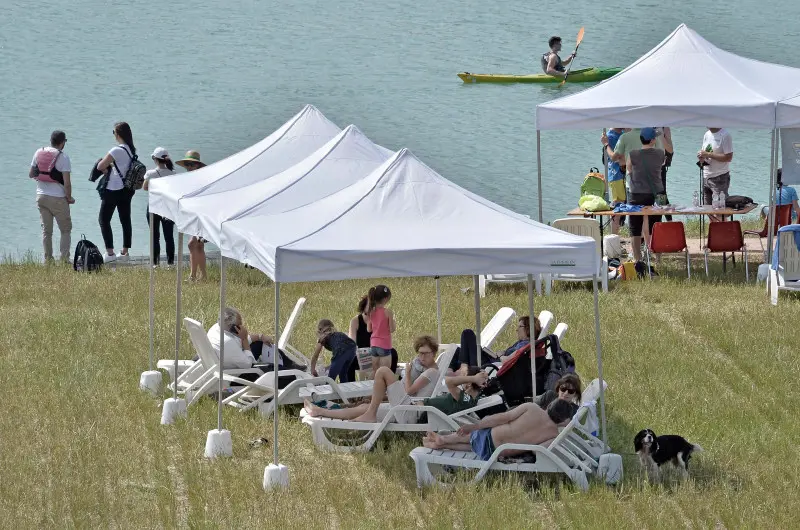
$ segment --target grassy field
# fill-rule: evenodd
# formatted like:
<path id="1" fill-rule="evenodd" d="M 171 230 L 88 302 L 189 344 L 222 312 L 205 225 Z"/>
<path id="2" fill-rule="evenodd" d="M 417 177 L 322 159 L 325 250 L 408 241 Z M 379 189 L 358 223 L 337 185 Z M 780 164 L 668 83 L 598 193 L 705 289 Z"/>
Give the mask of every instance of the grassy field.
<path id="1" fill-rule="evenodd" d="M 227 410 L 224 421 L 234 438 L 234 458 L 211 462 L 202 458 L 206 432 L 216 426 L 216 404 L 207 398 L 190 409 L 188 419 L 168 428 L 160 426 L 160 400 L 140 392 L 136 385 L 148 361 L 147 270 L 129 269 L 88 276 L 64 268 L 0 264 L 0 350 L 5 398 L 0 423 L 0 526 L 24 528 L 60 527 L 165 528 L 245 527 L 366 528 L 402 527 L 451 528 L 723 528 L 796 528 L 800 471 L 794 441 L 800 437 L 795 408 L 798 400 L 800 334 L 795 329 L 798 301 L 782 295 L 778 309 L 768 305 L 763 286 L 743 285 L 743 269 L 705 281 L 698 261 L 693 280 L 687 284 L 678 262 L 655 282 L 615 282 L 610 293 L 601 296 L 602 334 L 608 391 L 609 442 L 625 459 L 625 480 L 613 489 L 594 481 L 586 494 L 557 479 L 496 475 L 477 487 L 465 482 L 450 490 L 417 490 L 409 451 L 420 442 L 416 436 L 388 436 L 368 455 L 332 455 L 317 451 L 295 408 L 280 411 L 281 462 L 289 466 L 292 482 L 289 491 L 267 494 L 260 488 L 264 467 L 272 458 L 272 443 L 252 449 L 247 442 L 262 435 L 272 441 L 272 427 L 258 415 Z M 370 281 L 286 285 L 281 292 L 284 320 L 300 295 L 309 299 L 293 342 L 307 352 L 313 347 L 315 321 L 329 317 L 343 329 Z M 680 433 L 707 450 L 693 459 L 692 479 L 684 483 L 671 474 L 660 487 L 646 484 L 632 448 L 633 434 L 645 426 L 659 433 Z M 536 310 L 548 309 L 570 326 L 563 346 L 575 356 L 579 371 L 587 381 L 596 375 L 591 291 L 583 286 L 558 286 L 553 296 L 536 298 Z M 395 341 L 403 359 L 409 358 L 414 335 L 436 332 L 433 279 L 392 279 L 393 307 L 399 323 Z M 269 332 L 273 329 L 273 288 L 260 272 L 231 267 L 227 300 L 242 311 L 250 331 Z M 474 320 L 469 278 L 443 279 L 444 339 L 452 341 Z M 157 272 L 156 330 L 157 358 L 171 357 L 174 339 L 174 272 Z M 184 285 L 184 312 L 210 326 L 218 312 L 218 285 L 214 269 L 209 283 Z M 484 320 L 505 304 L 522 314 L 527 308 L 525 287 L 492 287 L 484 303 Z M 185 332 L 181 355 L 192 355 Z M 511 343 L 513 330 L 510 326 L 499 343 Z"/>

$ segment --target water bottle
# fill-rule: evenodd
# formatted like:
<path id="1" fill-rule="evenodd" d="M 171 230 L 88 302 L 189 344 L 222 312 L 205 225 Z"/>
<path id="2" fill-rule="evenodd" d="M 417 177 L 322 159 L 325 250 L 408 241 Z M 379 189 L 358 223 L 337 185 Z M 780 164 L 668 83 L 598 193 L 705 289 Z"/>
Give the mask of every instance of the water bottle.
<path id="1" fill-rule="evenodd" d="M 693 196 L 692 204 L 694 208 L 698 208 L 700 205 L 699 199 L 699 195 L 697 191 L 694 191 Z"/>
<path id="2" fill-rule="evenodd" d="M 83 257 L 81 256 L 79 256 L 77 260 L 76 267 L 76 268 L 78 272 L 82 272 L 84 263 L 83 262 Z"/>
<path id="3" fill-rule="evenodd" d="M 719 194 L 717 191 L 713 191 L 712 196 L 712 208 L 714 209 L 718 209 L 719 207 Z"/>
<path id="4" fill-rule="evenodd" d="M 727 197 L 725 191 L 720 191 L 718 194 L 719 205 L 718 208 L 721 209 L 725 209 L 726 207 L 726 201 Z"/>

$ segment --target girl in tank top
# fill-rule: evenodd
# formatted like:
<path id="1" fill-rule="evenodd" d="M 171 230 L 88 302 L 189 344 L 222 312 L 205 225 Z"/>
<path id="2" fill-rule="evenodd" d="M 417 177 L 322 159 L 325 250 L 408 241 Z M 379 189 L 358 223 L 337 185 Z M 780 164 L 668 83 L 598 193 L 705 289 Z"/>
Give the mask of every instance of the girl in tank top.
<path id="1" fill-rule="evenodd" d="M 392 311 L 385 307 L 391 299 L 391 293 L 388 287 L 384 285 L 379 285 L 370 289 L 367 296 L 367 331 L 371 333 L 370 340 L 373 373 L 381 366 L 391 367 L 392 334 L 395 330 L 395 323 Z"/>

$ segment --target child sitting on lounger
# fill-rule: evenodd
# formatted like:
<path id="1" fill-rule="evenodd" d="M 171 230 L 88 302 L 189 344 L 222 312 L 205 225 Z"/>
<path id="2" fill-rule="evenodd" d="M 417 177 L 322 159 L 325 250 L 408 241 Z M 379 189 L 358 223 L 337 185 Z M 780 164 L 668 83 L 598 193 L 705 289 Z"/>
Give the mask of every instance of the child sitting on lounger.
<path id="1" fill-rule="evenodd" d="M 435 358 L 439 345 L 432 336 L 420 336 L 415 341 L 414 346 L 417 356 L 411 364 L 406 376 L 402 381 L 398 381 L 396 376 L 388 367 L 382 366 L 375 373 L 372 397 L 369 404 L 363 404 L 355 407 L 342 409 L 327 409 L 319 407 L 306 400 L 305 407 L 310 415 L 338 419 L 372 423 L 376 422 L 378 408 L 386 397 L 393 406 L 409 403 L 410 396 L 425 397 L 431 396 L 439 376 Z"/>
<path id="2" fill-rule="evenodd" d="M 559 399 L 553 402 L 546 411 L 533 403 L 524 403 L 507 412 L 488 416 L 476 424 L 463 425 L 457 433 L 441 435 L 429 431 L 423 439 L 423 445 L 428 448 L 475 452 L 482 460 L 489 460 L 496 448 L 504 444 L 520 444 L 537 445 L 553 439 L 558 435 L 558 425 L 572 418 L 572 408 L 570 403 Z M 506 450 L 502 456 L 509 456 L 527 452 L 523 450 Z"/>
<path id="3" fill-rule="evenodd" d="M 332 320 L 324 319 L 319 321 L 317 328 L 318 343 L 311 359 L 311 374 L 316 377 L 317 375 L 316 364 L 323 347 L 332 352 L 332 358 L 328 376 L 332 379 L 339 379 L 339 382 L 349 382 L 349 368 L 351 364 L 355 360 L 357 347 L 355 342 L 348 336 L 344 333 L 336 330 Z"/>

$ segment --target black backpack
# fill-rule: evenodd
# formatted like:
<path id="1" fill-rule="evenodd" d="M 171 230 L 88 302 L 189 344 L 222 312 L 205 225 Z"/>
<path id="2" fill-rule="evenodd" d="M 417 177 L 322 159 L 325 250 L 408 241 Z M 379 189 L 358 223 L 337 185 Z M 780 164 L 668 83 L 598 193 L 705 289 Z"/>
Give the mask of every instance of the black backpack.
<path id="1" fill-rule="evenodd" d="M 90 241 L 86 239 L 83 233 L 81 239 L 76 246 L 73 259 L 73 270 L 80 272 L 100 272 L 104 261 L 101 253 L 96 245 Z"/>

